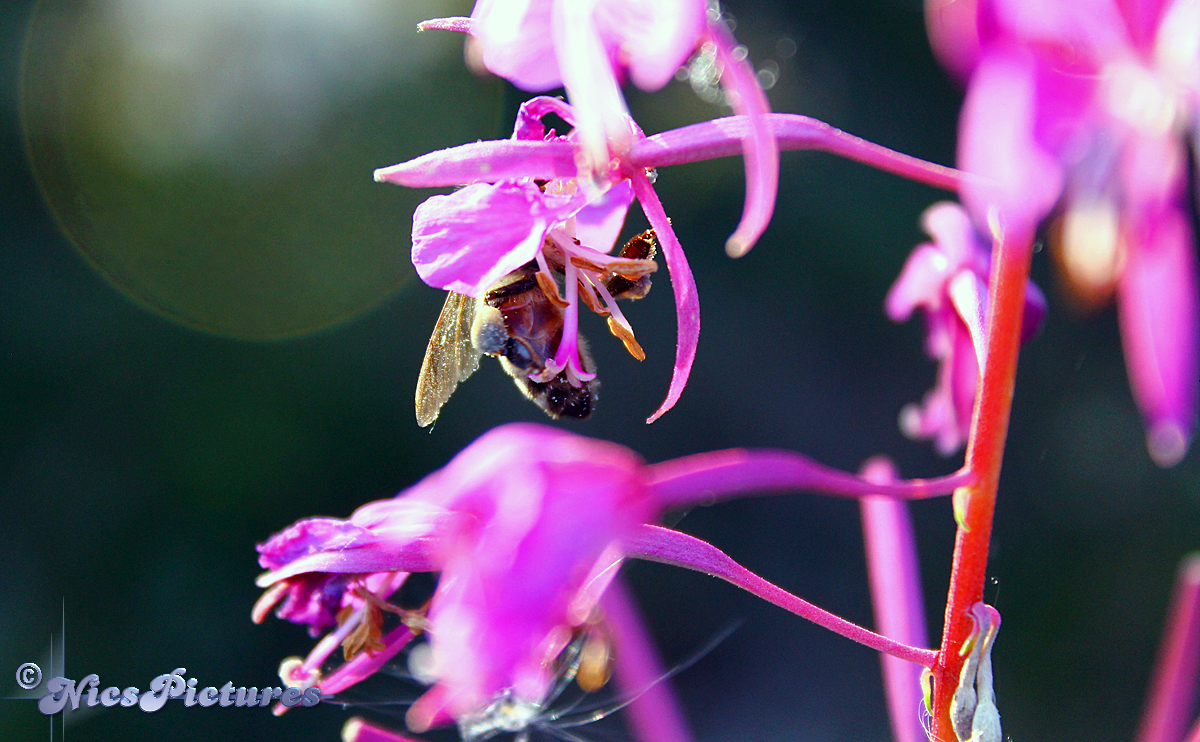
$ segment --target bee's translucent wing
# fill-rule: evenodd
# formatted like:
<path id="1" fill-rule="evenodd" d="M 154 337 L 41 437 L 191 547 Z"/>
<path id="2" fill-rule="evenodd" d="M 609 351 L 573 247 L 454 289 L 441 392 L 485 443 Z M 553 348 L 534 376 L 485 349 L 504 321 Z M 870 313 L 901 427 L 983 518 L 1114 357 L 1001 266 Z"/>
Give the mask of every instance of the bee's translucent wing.
<path id="1" fill-rule="evenodd" d="M 441 408 L 455 390 L 459 382 L 466 379 L 478 368 L 480 355 L 471 341 L 471 330 L 478 299 L 450 291 L 431 336 L 420 372 L 416 389 L 415 401 L 417 423 L 424 428 L 435 421 Z"/>

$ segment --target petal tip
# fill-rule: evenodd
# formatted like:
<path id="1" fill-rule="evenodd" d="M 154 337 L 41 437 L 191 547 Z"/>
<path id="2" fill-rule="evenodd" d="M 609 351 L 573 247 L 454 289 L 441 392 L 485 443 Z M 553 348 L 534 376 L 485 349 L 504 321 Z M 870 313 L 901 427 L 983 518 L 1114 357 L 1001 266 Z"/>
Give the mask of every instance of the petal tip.
<path id="1" fill-rule="evenodd" d="M 1157 465 L 1163 468 L 1170 468 L 1181 462 L 1187 453 L 1190 442 L 1188 434 L 1183 428 L 1173 421 L 1162 421 L 1152 425 L 1147 434 L 1147 446 L 1151 457 Z"/>

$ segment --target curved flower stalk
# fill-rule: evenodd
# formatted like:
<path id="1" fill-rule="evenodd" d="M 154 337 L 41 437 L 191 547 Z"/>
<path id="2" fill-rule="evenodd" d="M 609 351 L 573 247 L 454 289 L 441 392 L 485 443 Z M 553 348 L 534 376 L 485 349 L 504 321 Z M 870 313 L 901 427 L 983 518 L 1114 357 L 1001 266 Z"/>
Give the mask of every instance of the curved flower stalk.
<path id="1" fill-rule="evenodd" d="M 582 152 L 576 130 L 564 136 L 545 129 L 541 118 L 552 112 L 574 125 L 575 109 L 557 98 L 537 97 L 520 107 L 512 139 L 478 142 L 435 152 L 375 172 L 375 180 L 411 187 L 466 186 L 451 194 L 431 197 L 414 212 L 412 260 L 420 277 L 431 286 L 477 297 L 502 276 L 535 259 L 548 274 L 546 251 L 554 253 L 576 277 L 566 282 L 566 317 L 563 338 L 546 373 L 568 369 L 576 380 L 587 377 L 578 356 L 578 301 L 609 310 L 621 333 L 634 337 L 632 326 L 603 292 L 603 278 L 620 260 L 609 256 L 634 197 L 638 200 L 661 245 L 674 288 L 678 336 L 673 374 L 665 401 L 647 421 L 652 422 L 676 404 L 685 386 L 695 357 L 699 333 L 699 300 L 687 259 L 646 172 L 653 168 L 739 154 L 752 123 L 745 117 L 728 117 L 646 137 L 629 118 L 626 123 L 636 140 L 628 152 L 612 161 L 602 177 L 581 183 L 575 165 Z M 764 119 L 783 149 L 823 149 L 906 177 L 950 190 L 959 187 L 959 172 L 883 148 L 807 117 L 773 113 Z"/>
<path id="2" fill-rule="evenodd" d="M 1029 234 L 1060 202 L 1062 214 L 1056 247 L 1070 287 L 1088 303 L 1096 304 L 1115 292 L 1132 389 L 1146 422 L 1149 453 L 1160 466 L 1172 466 L 1186 455 L 1195 422 L 1200 372 L 1196 253 L 1188 191 L 1188 150 L 1200 144 L 1200 3 L 1191 0 L 1137 3 L 1108 0 L 979 0 L 974 18 L 978 33 L 978 51 L 966 48 L 974 42 L 970 34 L 934 33 L 943 57 L 963 60 L 958 67 L 972 70 L 960 128 L 960 165 L 983 179 L 968 184 L 961 195 L 979 224 L 989 222 L 1010 234 Z M 930 25 L 963 21 L 934 11 L 940 4 L 930 3 Z"/>
<path id="3" fill-rule="evenodd" d="M 410 708 L 409 723 L 416 731 L 450 719 L 476 730 L 511 724 L 513 717 L 492 710 L 499 700 L 532 719 L 543 706 L 557 677 L 547 668 L 587 623 L 626 554 L 677 564 L 719 576 L 798 614 L 874 648 L 929 666 L 935 652 L 889 640 L 808 604 L 742 568 L 712 546 L 684 534 L 652 525 L 662 511 L 755 492 L 807 490 L 851 498 L 877 492 L 910 499 L 946 494 L 972 479 L 965 472 L 936 479 L 879 484 L 828 468 L 791 452 L 734 450 L 703 454 L 647 466 L 629 449 L 535 424 L 513 424 L 494 429 L 466 448 L 446 466 L 394 498 L 367 504 L 346 520 L 319 518 L 302 520 L 259 546 L 260 564 L 270 570 L 257 580 L 266 591 L 253 613 L 259 621 L 280 601 L 278 616 L 308 625 L 314 634 L 337 623 L 306 661 L 288 661 L 281 669 L 285 682 L 320 686 L 324 692 L 338 692 L 370 675 L 422 630 L 429 634 L 437 683 Z M 405 612 L 387 601 L 409 572 L 440 571 L 438 588 L 425 610 Z M 341 643 L 351 659 L 324 679 L 320 674 L 321 663 Z M 383 636 L 383 614 L 400 613 L 402 625 Z"/>
<path id="4" fill-rule="evenodd" d="M 900 427 L 907 437 L 918 439 L 933 439 L 938 452 L 947 456 L 961 449 L 967 439 L 986 348 L 983 329 L 991 255 L 978 236 L 966 211 L 956 203 L 942 202 L 930 207 L 922 216 L 922 225 L 933 241 L 918 246 L 910 256 L 884 302 L 887 315 L 895 322 L 905 321 L 918 309 L 926 320 L 926 353 L 939 362 L 936 384 L 919 405 L 911 403 L 900 411 Z M 1026 286 L 1022 340 L 1027 340 L 1038 330 L 1046 313 L 1046 299 L 1031 281 Z"/>
<path id="5" fill-rule="evenodd" d="M 603 178 L 611 159 L 623 157 L 635 140 L 626 121 L 630 117 L 619 86 L 627 78 L 646 92 L 663 88 L 694 51 L 711 47 L 723 69 L 722 83 L 735 113 L 748 115 L 752 123 L 745 136 L 747 186 L 744 216 L 726 246 L 734 258 L 748 252 L 765 229 L 773 212 L 778 180 L 778 148 L 762 117 L 771 109 L 746 57 L 735 53 L 736 43 L 716 6 L 700 0 L 478 0 L 470 18 L 444 18 L 423 22 L 418 28 L 458 31 L 469 34 L 468 56 L 489 71 L 530 92 L 546 92 L 563 86 L 579 120 L 581 156 L 577 161 L 579 176 Z"/>

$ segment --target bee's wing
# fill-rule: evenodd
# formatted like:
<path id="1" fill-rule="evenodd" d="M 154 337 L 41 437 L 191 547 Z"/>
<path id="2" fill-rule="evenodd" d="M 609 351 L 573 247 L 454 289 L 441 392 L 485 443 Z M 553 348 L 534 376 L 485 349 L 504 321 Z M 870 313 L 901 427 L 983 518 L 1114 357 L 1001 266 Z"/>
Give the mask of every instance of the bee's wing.
<path id="1" fill-rule="evenodd" d="M 431 336 L 420 372 L 415 397 L 417 423 L 424 428 L 435 421 L 441 408 L 455 390 L 459 382 L 466 379 L 478 368 L 480 355 L 471 341 L 471 330 L 478 299 L 450 291 Z"/>

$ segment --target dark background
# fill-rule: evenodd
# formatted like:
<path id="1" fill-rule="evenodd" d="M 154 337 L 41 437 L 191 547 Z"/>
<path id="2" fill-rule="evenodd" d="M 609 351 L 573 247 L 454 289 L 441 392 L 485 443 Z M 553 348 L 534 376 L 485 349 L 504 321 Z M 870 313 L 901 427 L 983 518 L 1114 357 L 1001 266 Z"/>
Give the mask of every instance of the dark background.
<path id="1" fill-rule="evenodd" d="M 75 239 L 65 237 L 33 174 L 22 134 L 19 77 L 32 3 L 12 2 L 0 9 L 0 484 L 0 692 L 21 697 L 12 673 L 24 661 L 61 673 L 60 627 L 65 613 L 67 676 L 99 673 L 103 685 L 138 685 L 182 665 L 203 684 L 271 685 L 280 660 L 312 646 L 303 629 L 277 620 L 251 624 L 257 543 L 301 516 L 339 516 L 410 485 L 486 430 L 509 420 L 545 421 L 490 361 L 455 394 L 432 433 L 416 428 L 410 405 L 418 367 L 444 295 L 413 280 L 406 260 L 412 207 L 428 194 L 370 183 L 370 170 L 438 148 L 507 134 L 505 92 L 499 83 L 463 74 L 459 39 L 417 36 L 408 20 L 384 30 L 397 49 L 435 44 L 434 62 L 405 78 L 389 77 L 406 58 L 384 59 L 365 88 L 332 84 L 328 110 L 304 133 L 249 94 L 228 109 L 257 121 L 231 151 L 268 151 L 253 172 L 230 175 L 206 162 L 142 176 L 153 207 L 128 223 L 118 207 L 97 202 L 132 183 L 70 151 L 51 162 L 41 181 Z M 739 159 L 665 169 L 656 186 L 696 271 L 704 328 L 691 382 L 677 407 L 651 427 L 642 422 L 666 393 L 673 354 L 674 315 L 664 271 L 649 298 L 626 309 L 649 358 L 638 365 L 594 318 L 583 319 L 605 384 L 597 415 L 570 430 L 627 444 L 652 461 L 729 446 L 791 447 L 845 469 L 886 451 L 907 476 L 935 475 L 959 465 L 898 434 L 896 412 L 931 387 L 935 366 L 922 355 L 920 324 L 892 326 L 881 313 L 882 298 L 920 234 L 920 212 L 945 194 L 824 155 L 785 153 L 775 221 L 749 257 L 733 262 L 721 250 L 740 213 L 743 183 Z M 1005 615 L 995 654 L 999 706 L 1011 739 L 1130 740 L 1136 725 L 1177 561 L 1200 544 L 1200 480 L 1196 453 L 1168 472 L 1152 466 L 1127 384 L 1112 310 L 1085 319 L 1070 311 L 1041 253 L 1033 270 L 1052 301 L 1046 330 L 1024 350 L 997 515 L 987 599 Z M 889 735 L 875 655 L 707 577 L 658 565 L 634 564 L 628 570 L 668 662 L 679 662 L 736 619 L 744 621 L 734 634 L 675 680 L 698 740 L 883 740 Z M 759 67 L 773 60 L 781 74 L 769 95 L 775 110 L 808 114 L 879 143 L 938 162 L 952 163 L 959 92 L 935 64 L 925 40 L 919 4 L 910 0 L 731 2 L 738 37 Z M 679 525 L 798 595 L 859 622 L 871 622 L 856 504 L 809 495 L 744 500 L 691 511 Z M 245 708 L 194 710 L 171 705 L 156 715 L 120 708 L 68 715 L 66 733 L 73 740 L 335 739 L 349 712 L 326 706 L 277 718 Z M 949 501 L 915 504 L 931 635 L 938 632 L 954 533 Z M 629 93 L 630 108 L 648 133 L 724 114 L 675 82 L 657 94 Z M 229 58 L 253 60 L 259 45 L 289 43 L 292 53 L 353 69 L 364 49 L 284 29 L 266 37 L 247 32 Z M 0 738 L 47 739 L 50 723 L 29 700 L 0 701 Z M 49 25 L 29 74 L 70 64 L 102 83 L 107 69 L 48 51 L 71 32 Z M 37 11 L 55 19 L 82 17 L 104 4 L 60 1 Z M 325 260 L 300 277 L 273 258 L 306 252 Z M 70 138 L 70 120 L 31 122 L 35 139 Z M 70 188 L 91 166 L 102 187 L 85 199 Z M 466 14 L 468 2 L 429 13 Z"/>

